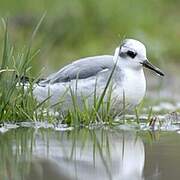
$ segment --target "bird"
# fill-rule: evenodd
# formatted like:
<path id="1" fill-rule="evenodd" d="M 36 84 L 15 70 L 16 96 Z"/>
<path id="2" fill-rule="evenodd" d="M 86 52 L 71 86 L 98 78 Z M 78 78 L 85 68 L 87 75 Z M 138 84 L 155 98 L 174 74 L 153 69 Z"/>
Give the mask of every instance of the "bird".
<path id="1" fill-rule="evenodd" d="M 52 106 L 57 104 L 60 102 L 62 103 L 61 110 L 66 111 L 73 106 L 73 100 L 72 95 L 76 95 L 76 102 L 78 107 L 82 108 L 84 101 L 86 101 L 90 108 L 94 106 L 94 99 L 102 97 L 102 93 L 104 93 L 104 103 L 111 101 L 111 110 L 117 113 L 118 112 L 122 111 L 125 102 L 127 109 L 131 109 L 137 106 L 143 99 L 145 95 L 146 91 L 146 81 L 143 68 L 147 68 L 155 72 L 160 76 L 164 76 L 164 73 L 158 68 L 152 64 L 150 62 L 147 58 L 145 45 L 141 42 L 137 40 L 133 39 L 124 39 L 120 44 L 115 50 L 114 55 L 104 55 L 81 58 L 60 69 L 60 70 L 50 75 L 46 78 L 39 81 L 35 86 L 33 92 L 34 96 L 38 102 L 42 102 L 47 99 Z M 109 86 L 107 89 L 107 82 Z M 108 89 L 105 91 L 103 90 Z"/>

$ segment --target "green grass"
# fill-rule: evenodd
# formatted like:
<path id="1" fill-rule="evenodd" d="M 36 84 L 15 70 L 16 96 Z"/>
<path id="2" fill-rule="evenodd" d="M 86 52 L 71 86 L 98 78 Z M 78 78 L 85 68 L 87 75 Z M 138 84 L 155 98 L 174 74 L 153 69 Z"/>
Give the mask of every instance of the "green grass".
<path id="1" fill-rule="evenodd" d="M 14 122 L 18 121 L 27 120 L 34 120 L 36 115 L 37 103 L 32 95 L 33 85 L 33 81 L 29 86 L 27 92 L 24 85 L 20 85 L 21 81 L 21 77 L 29 75 L 30 70 L 31 68 L 30 64 L 33 58 L 38 54 L 38 50 L 32 52 L 31 49 L 32 41 L 39 25 L 39 23 L 33 32 L 29 44 L 23 50 L 16 52 L 14 50 L 14 46 L 11 45 L 10 42 L 8 33 L 7 22 L 3 20 L 4 28 L 4 35 L 3 52 L 1 64 L 0 77 L 0 119 L 1 122 L 10 121 Z"/>

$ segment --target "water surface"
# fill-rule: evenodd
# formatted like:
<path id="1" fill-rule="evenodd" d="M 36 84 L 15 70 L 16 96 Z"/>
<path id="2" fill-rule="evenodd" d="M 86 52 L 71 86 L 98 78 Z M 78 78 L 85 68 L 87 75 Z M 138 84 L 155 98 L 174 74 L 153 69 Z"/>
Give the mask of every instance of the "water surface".
<path id="1" fill-rule="evenodd" d="M 24 128 L 20 127 L 6 132 L 7 133 L 0 134 L 0 180 L 21 180 L 47 180 L 78 179 L 87 180 L 91 179 L 98 180 L 110 179 L 117 180 L 127 180 L 131 179 L 136 180 L 146 179 L 151 180 L 162 179 L 166 180 L 173 179 L 180 179 L 180 173 L 179 168 L 180 160 L 180 155 L 179 151 L 180 147 L 180 135 L 176 132 L 158 132 L 146 131 L 124 130 L 117 128 L 112 129 L 104 128 L 92 130 L 86 129 L 79 129 L 68 131 L 56 131 L 50 128 L 49 129 L 41 128 L 37 129 L 33 128 Z"/>

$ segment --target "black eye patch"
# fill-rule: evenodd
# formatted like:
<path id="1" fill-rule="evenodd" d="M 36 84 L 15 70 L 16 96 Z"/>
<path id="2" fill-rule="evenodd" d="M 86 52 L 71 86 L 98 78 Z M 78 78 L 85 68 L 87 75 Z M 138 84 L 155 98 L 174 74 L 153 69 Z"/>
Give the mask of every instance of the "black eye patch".
<path id="1" fill-rule="evenodd" d="M 135 58 L 137 54 L 138 53 L 128 50 L 126 54 L 130 57 L 133 58 Z"/>

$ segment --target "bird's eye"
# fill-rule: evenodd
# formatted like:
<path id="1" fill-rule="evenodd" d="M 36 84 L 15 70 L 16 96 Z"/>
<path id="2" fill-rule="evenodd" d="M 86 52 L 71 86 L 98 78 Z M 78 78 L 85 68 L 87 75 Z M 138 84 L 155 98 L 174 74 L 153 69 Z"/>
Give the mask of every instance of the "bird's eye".
<path id="1" fill-rule="evenodd" d="M 137 54 L 136 52 L 131 51 L 127 51 L 127 55 L 132 58 L 135 58 Z"/>

